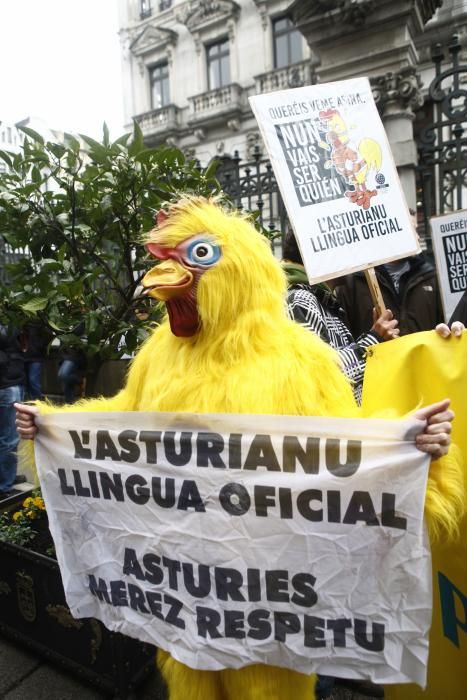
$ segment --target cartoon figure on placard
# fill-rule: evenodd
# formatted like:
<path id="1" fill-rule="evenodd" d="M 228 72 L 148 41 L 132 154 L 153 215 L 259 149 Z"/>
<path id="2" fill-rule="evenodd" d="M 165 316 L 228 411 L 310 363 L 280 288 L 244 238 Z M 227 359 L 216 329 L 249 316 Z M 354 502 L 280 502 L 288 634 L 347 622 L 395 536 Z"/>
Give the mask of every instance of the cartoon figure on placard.
<path id="1" fill-rule="evenodd" d="M 370 138 L 364 138 L 356 145 L 351 143 L 348 128 L 344 120 L 338 111 L 334 109 L 319 112 L 319 116 L 325 132 L 325 141 L 320 142 L 320 147 L 331 151 L 331 158 L 325 163 L 324 167 L 329 169 L 334 167 L 338 174 L 342 176 L 348 184 L 352 185 L 355 189 L 344 192 L 346 196 L 354 203 L 366 209 L 370 207 L 372 197 L 377 196 L 377 189 L 367 189 L 367 181 L 371 171 L 379 172 L 382 162 L 382 152 L 379 143 Z"/>

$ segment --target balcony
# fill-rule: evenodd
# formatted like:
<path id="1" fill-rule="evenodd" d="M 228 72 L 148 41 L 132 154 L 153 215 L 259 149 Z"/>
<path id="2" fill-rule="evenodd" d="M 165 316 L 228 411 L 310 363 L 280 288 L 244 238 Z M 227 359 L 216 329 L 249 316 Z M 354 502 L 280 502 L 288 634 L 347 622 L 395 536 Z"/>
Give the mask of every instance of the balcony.
<path id="1" fill-rule="evenodd" d="M 149 138 L 155 136 L 164 137 L 157 140 L 165 140 L 166 137 L 175 134 L 179 127 L 179 108 L 172 104 L 164 107 L 141 114 L 134 117 L 135 120 L 139 125 L 143 133 L 143 136 Z"/>
<path id="2" fill-rule="evenodd" d="M 261 94 L 284 89 L 300 87 L 312 84 L 313 71 L 311 62 L 308 60 L 297 63 L 256 76 L 255 77 L 256 94 Z"/>
<path id="3" fill-rule="evenodd" d="M 217 122 L 225 122 L 226 119 L 231 119 L 239 116 L 244 105 L 243 92 L 242 87 L 235 83 L 219 88 L 188 98 L 190 105 L 190 115 L 188 121 L 190 125 L 204 125 L 209 126 L 213 125 Z"/>

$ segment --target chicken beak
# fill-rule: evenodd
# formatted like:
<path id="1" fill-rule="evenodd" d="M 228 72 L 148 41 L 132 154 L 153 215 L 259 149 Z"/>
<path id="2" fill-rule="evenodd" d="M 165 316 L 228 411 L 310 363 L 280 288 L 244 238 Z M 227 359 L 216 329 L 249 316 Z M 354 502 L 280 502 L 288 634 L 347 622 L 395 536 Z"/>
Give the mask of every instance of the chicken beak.
<path id="1" fill-rule="evenodd" d="M 162 301 L 167 301 L 185 294 L 191 288 L 194 279 L 192 273 L 173 259 L 169 259 L 162 262 L 147 273 L 142 280 L 142 285 L 146 289 L 149 296 Z"/>

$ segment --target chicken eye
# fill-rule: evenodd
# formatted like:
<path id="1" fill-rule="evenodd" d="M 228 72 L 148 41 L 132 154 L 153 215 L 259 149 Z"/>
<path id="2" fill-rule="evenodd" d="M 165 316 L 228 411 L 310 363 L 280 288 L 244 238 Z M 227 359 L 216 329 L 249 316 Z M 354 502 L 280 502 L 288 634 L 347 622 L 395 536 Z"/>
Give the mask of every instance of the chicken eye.
<path id="1" fill-rule="evenodd" d="M 187 254 L 188 259 L 191 263 L 201 265 L 210 265 L 216 262 L 220 257 L 220 248 L 209 240 L 199 240 L 193 242 L 188 249 Z"/>

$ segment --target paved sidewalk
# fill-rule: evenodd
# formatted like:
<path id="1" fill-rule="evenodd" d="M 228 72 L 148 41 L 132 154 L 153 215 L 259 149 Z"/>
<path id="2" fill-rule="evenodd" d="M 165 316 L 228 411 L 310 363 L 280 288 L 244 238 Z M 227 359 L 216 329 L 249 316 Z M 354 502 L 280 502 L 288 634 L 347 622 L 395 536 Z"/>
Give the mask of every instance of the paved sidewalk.
<path id="1" fill-rule="evenodd" d="M 33 653 L 0 636 L 0 700 L 102 700 L 110 697 L 83 682 L 72 674 L 51 665 Z M 140 686 L 136 690 L 133 696 L 134 700 L 167 700 L 165 693 L 161 690 L 161 686 L 156 672 Z M 371 696 L 365 696 L 351 691 L 343 687 L 339 687 L 334 690 L 328 700 L 372 700 Z"/>
<path id="2" fill-rule="evenodd" d="M 16 644 L 7 638 L 0 635 L 0 700 L 102 700 L 109 697 L 69 672 L 54 666 L 32 652 Z M 137 688 L 133 696 L 137 700 L 165 700 L 164 695 L 161 691 L 156 672 Z"/>

